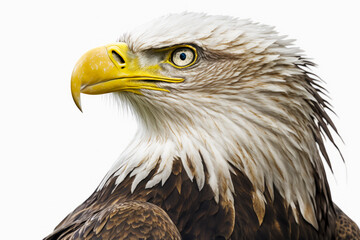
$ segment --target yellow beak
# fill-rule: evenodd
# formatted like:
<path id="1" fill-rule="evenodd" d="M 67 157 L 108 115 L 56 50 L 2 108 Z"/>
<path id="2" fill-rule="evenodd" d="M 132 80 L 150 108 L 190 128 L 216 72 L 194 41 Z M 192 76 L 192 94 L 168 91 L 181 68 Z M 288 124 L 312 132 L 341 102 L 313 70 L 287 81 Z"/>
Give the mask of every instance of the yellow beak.
<path id="1" fill-rule="evenodd" d="M 141 94 L 140 89 L 145 89 L 163 91 L 169 91 L 159 87 L 152 81 L 172 82 L 176 83 L 184 81 L 180 78 L 170 78 L 159 74 L 160 67 L 156 65 L 144 67 L 140 67 L 138 58 L 130 52 L 128 46 L 124 43 L 116 43 L 96 48 L 89 51 L 82 56 L 77 63 L 73 71 L 71 79 L 71 90 L 74 101 L 78 108 L 82 111 L 81 106 L 80 93 L 91 94 L 101 94 L 118 91 L 126 91 Z M 150 80 L 151 82 L 146 82 Z"/>

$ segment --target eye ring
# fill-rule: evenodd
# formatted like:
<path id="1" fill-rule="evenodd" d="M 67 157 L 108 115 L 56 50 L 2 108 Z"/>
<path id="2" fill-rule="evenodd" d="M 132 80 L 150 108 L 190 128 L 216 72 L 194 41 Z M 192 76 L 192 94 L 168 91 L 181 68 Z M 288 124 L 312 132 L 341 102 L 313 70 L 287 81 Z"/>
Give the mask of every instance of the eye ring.
<path id="1" fill-rule="evenodd" d="M 176 49 L 171 53 L 170 60 L 173 65 L 178 68 L 184 68 L 190 66 L 195 63 L 195 61 L 197 57 L 196 50 L 193 48 L 189 46 L 183 46 Z"/>

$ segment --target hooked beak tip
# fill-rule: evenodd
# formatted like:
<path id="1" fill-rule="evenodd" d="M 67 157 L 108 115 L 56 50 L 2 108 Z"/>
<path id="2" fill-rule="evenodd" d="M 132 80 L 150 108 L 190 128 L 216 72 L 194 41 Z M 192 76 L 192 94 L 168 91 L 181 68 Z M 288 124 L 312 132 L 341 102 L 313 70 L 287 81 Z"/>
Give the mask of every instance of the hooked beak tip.
<path id="1" fill-rule="evenodd" d="M 74 102 L 80 111 L 83 112 L 82 109 L 81 105 L 80 92 L 76 92 L 72 91 L 72 95 Z"/>

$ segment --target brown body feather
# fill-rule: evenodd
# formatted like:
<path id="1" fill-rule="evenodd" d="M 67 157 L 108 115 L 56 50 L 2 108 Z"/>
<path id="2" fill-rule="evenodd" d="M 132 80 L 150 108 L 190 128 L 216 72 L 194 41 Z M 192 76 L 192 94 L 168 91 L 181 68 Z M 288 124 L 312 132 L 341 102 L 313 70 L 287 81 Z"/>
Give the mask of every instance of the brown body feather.
<path id="1" fill-rule="evenodd" d="M 344 213 L 336 206 L 335 206 L 337 217 L 335 234 L 336 232 L 336 240 L 356 240 L 360 239 L 360 231 L 356 223 L 354 222 Z"/>
<path id="2" fill-rule="evenodd" d="M 252 198 L 253 186 L 247 177 L 238 170 L 232 176 L 236 191 L 234 200 L 235 216 L 235 225 L 232 224 L 233 220 L 232 206 L 223 204 L 223 199 L 219 199 L 219 205 L 215 202 L 211 188 L 206 184 L 200 192 L 196 183 L 189 179 L 182 166 L 181 162 L 177 159 L 174 163 L 172 174 L 163 186 L 158 185 L 151 189 L 145 189 L 145 185 L 152 175 L 140 183 L 132 194 L 130 190 L 133 177 L 128 177 L 119 185 L 115 188 L 115 178 L 112 178 L 108 185 L 101 190 L 95 192 L 81 205 L 65 218 L 45 240 L 64 239 L 180 239 L 179 231 L 182 239 L 299 239 L 360 239 L 359 231 L 356 225 L 345 215 L 339 210 L 319 204 L 318 212 L 320 232 L 298 215 L 299 222 L 297 223 L 293 212 L 285 203 L 283 199 L 275 188 L 273 201 L 267 191 L 265 195 L 267 201 L 265 215 L 261 226 L 253 206 Z M 322 204 L 324 194 L 318 191 L 318 202 Z M 337 223 L 335 214 L 339 215 Z"/>
<path id="3" fill-rule="evenodd" d="M 180 240 L 181 236 L 176 227 L 164 210 L 153 204 L 146 202 L 130 201 L 111 205 L 98 212 L 93 212 L 92 217 L 87 219 L 81 218 L 68 225 L 64 228 L 60 228 L 48 237 L 51 239 L 62 239 L 66 240 L 75 239 L 83 239 L 122 240 L 151 239 L 159 239 Z"/>

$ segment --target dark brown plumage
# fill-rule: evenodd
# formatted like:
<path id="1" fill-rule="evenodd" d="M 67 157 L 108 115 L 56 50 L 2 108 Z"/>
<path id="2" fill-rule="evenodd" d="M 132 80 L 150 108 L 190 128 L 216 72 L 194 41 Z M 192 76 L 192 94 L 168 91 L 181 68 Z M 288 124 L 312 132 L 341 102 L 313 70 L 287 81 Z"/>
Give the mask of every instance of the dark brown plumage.
<path id="1" fill-rule="evenodd" d="M 335 206 L 337 218 L 336 223 L 336 231 L 335 229 L 336 235 L 336 240 L 356 240 L 360 239 L 360 231 L 356 223 L 354 222 L 344 213 L 336 206 Z"/>
<path id="2" fill-rule="evenodd" d="M 56 232 L 54 234 L 50 239 L 54 238 L 67 239 L 84 239 L 89 240 L 94 239 L 111 240 L 115 240 L 156 239 L 180 240 L 181 238 L 180 234 L 175 226 L 164 210 L 150 203 L 146 202 L 130 201 L 132 202 L 124 202 L 114 205 L 112 205 L 98 212 L 93 214 L 93 216 L 85 221 L 81 219 L 75 222 L 67 227 Z"/>
<path id="3" fill-rule="evenodd" d="M 111 191 L 115 186 L 115 179 L 103 191 L 95 192 L 81 205 L 70 214 L 56 227 L 55 231 L 43 240 L 68 239 L 201 239 L 318 239 L 334 239 L 339 240 L 360 239 L 359 230 L 355 223 L 337 208 L 324 209 L 329 212 L 322 213 L 327 217 L 321 220 L 320 226 L 321 232 L 315 229 L 300 216 L 300 222 L 296 223 L 292 210 L 285 205 L 282 198 L 276 190 L 273 202 L 267 191 L 266 196 L 267 204 L 263 223 L 260 225 L 253 207 L 252 198 L 253 187 L 248 178 L 238 171 L 232 175 L 235 187 L 240 190 L 235 197 L 235 204 L 233 208 L 220 200 L 220 205 L 213 200 L 213 193 L 207 184 L 200 192 L 195 183 L 190 181 L 183 168 L 181 163 L 178 159 L 174 164 L 171 176 L 164 186 L 158 185 L 152 189 L 144 190 L 147 179 L 141 182 L 133 194 L 129 191 L 133 178 L 128 176 L 122 184 Z M 234 220 L 236 225 L 231 226 Z M 153 172 L 148 178 L 152 178 Z M 318 208 L 318 212 L 324 211 Z"/>
<path id="4" fill-rule="evenodd" d="M 106 211 L 127 202 L 148 202 L 156 205 L 165 210 L 172 221 L 177 227 L 183 239 L 210 239 L 214 236 L 225 236 L 227 239 L 231 234 L 233 218 L 227 216 L 232 215 L 231 211 L 226 210 L 226 206 L 222 207 L 215 203 L 212 192 L 209 186 L 206 186 L 199 192 L 197 185 L 189 179 L 179 160 L 174 162 L 172 174 L 163 186 L 159 185 L 153 188 L 144 191 L 146 180 L 142 181 L 132 194 L 130 189 L 133 178 L 131 177 L 126 178 L 122 184 L 116 188 L 114 192 L 111 191 L 115 185 L 115 178 L 104 191 L 95 192 L 91 197 L 70 214 L 57 226 L 54 234 L 47 237 L 45 240 L 56 239 L 60 236 L 61 232 L 65 232 L 69 236 L 74 236 L 74 240 L 79 235 L 75 232 L 80 228 L 85 228 L 81 232 L 95 231 L 96 222 L 85 226 L 86 221 L 102 211 Z M 139 216 L 129 215 L 129 219 L 125 219 L 125 223 L 118 222 L 118 225 L 126 224 Z M 150 174 L 147 180 L 151 178 L 152 174 Z M 74 223 L 80 223 L 73 227 Z M 113 227 L 118 227 L 114 224 Z M 207 228 L 207 231 L 202 230 Z"/>

